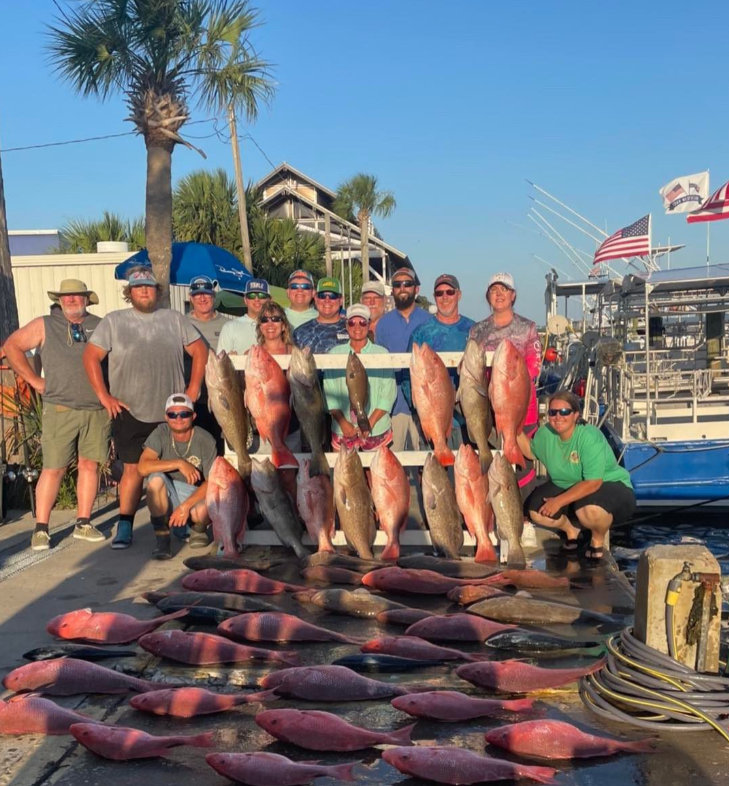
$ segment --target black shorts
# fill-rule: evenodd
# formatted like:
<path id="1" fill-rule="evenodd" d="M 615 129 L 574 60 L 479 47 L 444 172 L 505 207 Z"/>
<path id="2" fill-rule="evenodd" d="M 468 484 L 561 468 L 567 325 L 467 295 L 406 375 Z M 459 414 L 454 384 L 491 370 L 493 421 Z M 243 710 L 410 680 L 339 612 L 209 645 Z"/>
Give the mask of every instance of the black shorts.
<path id="1" fill-rule="evenodd" d="M 613 524 L 621 523 L 631 518 L 637 508 L 633 490 L 621 482 L 604 482 L 598 490 L 575 502 L 562 508 L 553 517 L 558 520 L 562 515 L 573 516 L 576 510 L 588 505 L 594 505 L 603 509 L 613 516 Z M 538 512 L 546 498 L 553 498 L 558 496 L 566 490 L 548 481 L 535 489 L 530 495 L 526 503 L 527 511 L 532 512 Z"/>
<path id="2" fill-rule="evenodd" d="M 145 441 L 160 423 L 148 423 L 137 420 L 126 410 L 122 410 L 121 414 L 112 420 L 112 435 L 117 456 L 124 464 L 137 464 L 143 451 Z"/>

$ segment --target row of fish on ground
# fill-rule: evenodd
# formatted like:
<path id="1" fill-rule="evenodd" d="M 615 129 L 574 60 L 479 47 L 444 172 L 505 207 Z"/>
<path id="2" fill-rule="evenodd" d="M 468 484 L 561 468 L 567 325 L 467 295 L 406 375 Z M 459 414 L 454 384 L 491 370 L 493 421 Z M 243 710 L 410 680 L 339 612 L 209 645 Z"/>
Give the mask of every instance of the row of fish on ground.
<path id="1" fill-rule="evenodd" d="M 335 508 L 348 544 L 361 556 L 371 558 L 376 533 L 375 510 L 388 540 L 383 557 L 396 559 L 399 553 L 399 535 L 407 522 L 410 505 L 410 483 L 397 457 L 386 446 L 379 449 L 371 467 L 372 489 L 368 484 L 358 453 L 342 446 L 334 470 L 332 490 L 324 447 L 326 440 L 325 405 L 314 357 L 308 349 L 293 349 L 287 376 L 264 347 L 253 347 L 247 357 L 244 388 L 226 352 L 210 353 L 205 374 L 211 407 L 225 437 L 235 451 L 241 478 L 248 478 L 264 513 L 282 542 L 302 557 L 300 515 L 318 548 L 331 550 Z M 456 557 L 463 545 L 462 516 L 477 544 L 476 561 L 496 560 L 493 544 L 494 510 L 499 538 L 508 544 L 510 561 L 524 563 L 520 543 L 523 522 L 517 482 L 510 462 L 524 464 L 515 439 L 524 422 L 532 386 L 522 357 L 509 341 L 503 341 L 494 356 L 490 386 L 487 381 L 484 353 L 470 340 L 461 363 L 458 394 L 443 360 L 427 345 L 414 345 L 410 373 L 413 401 L 424 433 L 435 448 L 424 464 L 422 486 L 425 514 L 434 546 L 444 557 Z M 232 557 L 244 538 L 249 501 L 243 485 L 221 459 L 210 474 L 207 500 L 217 542 L 224 543 L 227 555 Z M 345 374 L 352 409 L 361 420 L 367 408 L 367 373 L 356 353 L 350 353 Z M 291 401 L 312 454 L 301 466 L 284 443 L 291 417 Z M 469 446 L 461 446 L 456 457 L 448 446 L 456 400 L 464 413 L 470 438 L 478 448 L 478 454 Z M 259 434 L 271 444 L 271 460 L 252 460 L 247 451 L 249 424 L 247 409 L 253 414 Z M 288 497 L 275 468 L 299 466 L 296 504 Z M 492 456 L 488 441 L 495 423 L 504 445 L 503 458 Z M 455 463 L 455 490 L 444 468 Z"/>
<path id="2" fill-rule="evenodd" d="M 280 565 L 280 559 L 248 564 L 212 556 L 192 558 L 185 563 L 195 571 L 182 580 L 183 592 L 148 592 L 144 598 L 165 613 L 153 620 L 87 609 L 65 613 L 48 622 L 48 633 L 71 644 L 50 645 L 24 655 L 33 662 L 9 672 L 2 684 L 19 695 L 0 705 L 0 734 L 70 734 L 85 747 L 104 758 L 122 760 L 163 756 L 176 746 L 215 747 L 215 734 L 155 736 L 133 728 L 104 725 L 44 697 L 91 693 L 136 694 L 129 702 L 134 709 L 158 716 L 185 718 L 230 711 L 239 705 L 288 699 L 333 703 L 389 699 L 394 708 L 414 718 L 453 723 L 513 714 L 534 714 L 530 693 L 565 686 L 603 667 L 603 658 L 581 668 L 542 668 L 519 659 L 490 660 L 498 652 L 530 657 L 559 653 L 597 654 L 603 652 L 602 642 L 570 639 L 526 629 L 519 625 L 580 621 L 620 624 L 619 619 L 528 594 L 509 594 L 508 589 L 557 592 L 570 588 L 570 580 L 535 570 L 507 569 L 423 555 L 403 556 L 397 565 L 331 552 L 312 554 L 300 565 L 302 576 L 328 585 L 346 580 L 359 588 L 315 587 L 270 579 L 261 573 Z M 275 739 L 309 751 L 350 752 L 387 744 L 381 759 L 402 773 L 445 784 L 467 784 L 521 778 L 552 784 L 557 769 L 509 761 L 450 745 L 418 745 L 411 740 L 414 724 L 395 730 L 376 730 L 355 725 L 332 713 L 287 708 L 261 710 L 252 720 Z M 484 743 L 531 759 L 572 759 L 654 749 L 650 740 L 624 741 L 587 733 L 566 722 L 529 717 L 485 732 Z M 254 693 L 219 693 L 193 686 L 154 683 L 104 667 L 93 660 L 137 654 L 133 651 L 108 648 L 135 642 L 154 656 L 189 665 L 260 663 L 281 667 L 263 677 Z M 205 759 L 213 769 L 232 780 L 252 786 L 295 786 L 325 775 L 347 781 L 356 780 L 358 762 L 328 766 L 261 751 L 241 753 L 210 752 Z M 382 627 L 405 626 L 404 635 L 379 635 L 370 641 L 339 633 L 287 613 L 265 599 L 287 593 L 303 606 L 375 621 Z M 398 685 L 367 676 L 365 672 L 405 672 L 455 662 L 457 678 L 492 695 L 475 697 L 457 690 L 434 690 L 427 684 Z M 359 647 L 359 652 L 322 665 L 300 665 L 298 652 L 257 647 L 261 643 L 299 643 L 329 641 Z M 437 614 L 390 599 L 389 594 L 443 596 L 465 607 L 465 613 Z M 217 625 L 216 633 L 157 628 L 170 620 Z M 478 652 L 465 652 L 454 645 L 468 643 L 481 645 Z"/>

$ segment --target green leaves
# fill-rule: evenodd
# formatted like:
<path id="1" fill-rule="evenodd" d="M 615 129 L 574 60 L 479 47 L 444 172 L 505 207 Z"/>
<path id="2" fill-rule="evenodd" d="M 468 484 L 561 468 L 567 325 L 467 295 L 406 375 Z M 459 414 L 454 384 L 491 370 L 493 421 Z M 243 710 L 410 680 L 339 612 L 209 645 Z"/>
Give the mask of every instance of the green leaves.
<path id="1" fill-rule="evenodd" d="M 389 191 L 381 191 L 377 189 L 378 181 L 376 176 L 362 173 L 358 173 L 340 185 L 338 189 L 334 205 L 334 210 L 345 219 L 352 221 L 356 218 L 357 222 L 361 225 L 363 221 L 376 216 L 386 218 L 393 212 L 397 204 L 394 195 Z"/>

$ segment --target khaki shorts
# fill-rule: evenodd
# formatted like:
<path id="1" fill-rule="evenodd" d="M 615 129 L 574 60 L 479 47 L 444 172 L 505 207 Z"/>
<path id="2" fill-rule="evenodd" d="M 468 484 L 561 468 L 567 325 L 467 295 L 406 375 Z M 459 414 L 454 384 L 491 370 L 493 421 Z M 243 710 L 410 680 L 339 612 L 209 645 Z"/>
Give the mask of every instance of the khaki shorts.
<path id="1" fill-rule="evenodd" d="M 76 455 L 80 457 L 100 463 L 104 463 L 108 459 L 111 424 L 106 409 L 92 410 L 75 410 L 64 406 L 47 403 L 43 405 L 41 443 L 44 469 L 59 469 L 67 467 Z"/>

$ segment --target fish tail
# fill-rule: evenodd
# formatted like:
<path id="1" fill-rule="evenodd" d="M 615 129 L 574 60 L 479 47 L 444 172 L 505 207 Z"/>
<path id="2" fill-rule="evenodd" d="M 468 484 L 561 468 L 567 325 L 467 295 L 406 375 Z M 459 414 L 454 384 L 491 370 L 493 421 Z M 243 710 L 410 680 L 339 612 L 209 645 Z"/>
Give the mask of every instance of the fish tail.
<path id="1" fill-rule="evenodd" d="M 363 433 L 369 433 L 372 428 L 368 418 L 364 412 L 358 412 L 357 415 L 357 423 L 359 430 Z"/>
<path id="2" fill-rule="evenodd" d="M 214 732 L 208 732 L 186 738 L 183 738 L 186 744 L 196 747 L 213 747 L 215 744 L 214 738 L 215 736 Z"/>
<path id="3" fill-rule="evenodd" d="M 299 467 L 299 462 L 286 445 L 283 444 L 277 447 L 271 446 L 272 451 L 271 456 L 272 462 L 277 469 L 282 468 L 295 468 Z"/>
<path id="4" fill-rule="evenodd" d="M 526 461 L 513 435 L 508 440 L 505 434 L 504 435 L 503 455 L 510 464 L 518 465 L 522 469 L 526 469 Z"/>
<path id="5" fill-rule="evenodd" d="M 252 461 L 250 456 L 246 455 L 241 455 L 237 457 L 237 468 L 242 480 L 246 481 L 250 477 L 252 469 Z"/>
<path id="6" fill-rule="evenodd" d="M 295 651 L 280 651 L 275 653 L 275 660 L 294 666 L 300 666 L 302 663 L 299 653 Z"/>
<path id="7" fill-rule="evenodd" d="M 185 616 L 189 613 L 189 609 L 183 608 L 169 614 L 161 616 L 151 621 L 156 624 L 160 624 L 172 620 L 178 619 Z"/>
<path id="8" fill-rule="evenodd" d="M 356 777 L 353 773 L 353 769 L 360 762 L 356 762 L 352 763 L 330 766 L 326 767 L 328 777 L 341 780 L 347 782 L 352 782 L 356 780 Z"/>
<path id="9" fill-rule="evenodd" d="M 502 703 L 502 707 L 505 711 L 514 712 L 521 712 L 533 710 L 533 700 L 529 699 L 517 699 L 515 700 L 504 700 Z"/>
<path id="10" fill-rule="evenodd" d="M 309 476 L 312 477 L 319 475 L 329 476 L 330 470 L 328 462 L 324 453 L 320 451 L 319 453 L 312 454 L 310 463 Z"/>
<path id="11" fill-rule="evenodd" d="M 517 541 L 516 543 L 509 543 L 509 549 L 507 563 L 507 567 L 516 568 L 524 568 L 526 565 L 526 558 L 521 544 Z"/>
<path id="12" fill-rule="evenodd" d="M 269 690 L 259 691 L 240 696 L 235 700 L 240 704 L 246 703 L 261 702 L 272 700 L 277 700 L 280 698 L 274 689 Z"/>
<path id="13" fill-rule="evenodd" d="M 336 550 L 333 545 L 330 538 L 328 531 L 324 530 L 319 534 L 318 551 L 319 552 L 336 553 Z"/>
<path id="14" fill-rule="evenodd" d="M 443 444 L 442 446 L 439 446 L 434 449 L 434 456 L 439 463 L 444 467 L 454 466 L 455 461 L 455 457 L 451 449 L 447 445 Z"/>
<path id="15" fill-rule="evenodd" d="M 290 545 L 295 554 L 298 559 L 304 559 L 310 556 L 310 553 L 299 540 L 294 540 Z M 296 588 L 302 590 L 307 588 L 302 586 Z"/>
<path id="16" fill-rule="evenodd" d="M 617 743 L 620 751 L 637 752 L 644 752 L 648 753 L 655 752 L 655 743 L 657 738 L 656 737 L 633 741 L 621 741 Z"/>
<path id="17" fill-rule="evenodd" d="M 400 555 L 400 544 L 396 535 L 393 535 L 388 541 L 381 554 L 381 560 L 397 560 Z"/>
<path id="18" fill-rule="evenodd" d="M 534 780 L 540 783 L 548 784 L 552 784 L 556 783 L 555 776 L 558 772 L 555 768 L 530 766 L 521 766 L 518 775 L 521 778 L 526 777 Z"/>
<path id="19" fill-rule="evenodd" d="M 497 562 L 498 560 L 495 550 L 488 536 L 478 540 L 476 553 L 474 559 L 474 561 L 478 563 L 491 562 Z"/>
<path id="20" fill-rule="evenodd" d="M 414 744 L 411 739 L 412 732 L 416 725 L 417 724 L 413 723 L 387 735 L 387 744 L 400 745 L 405 745 L 409 746 Z"/>

